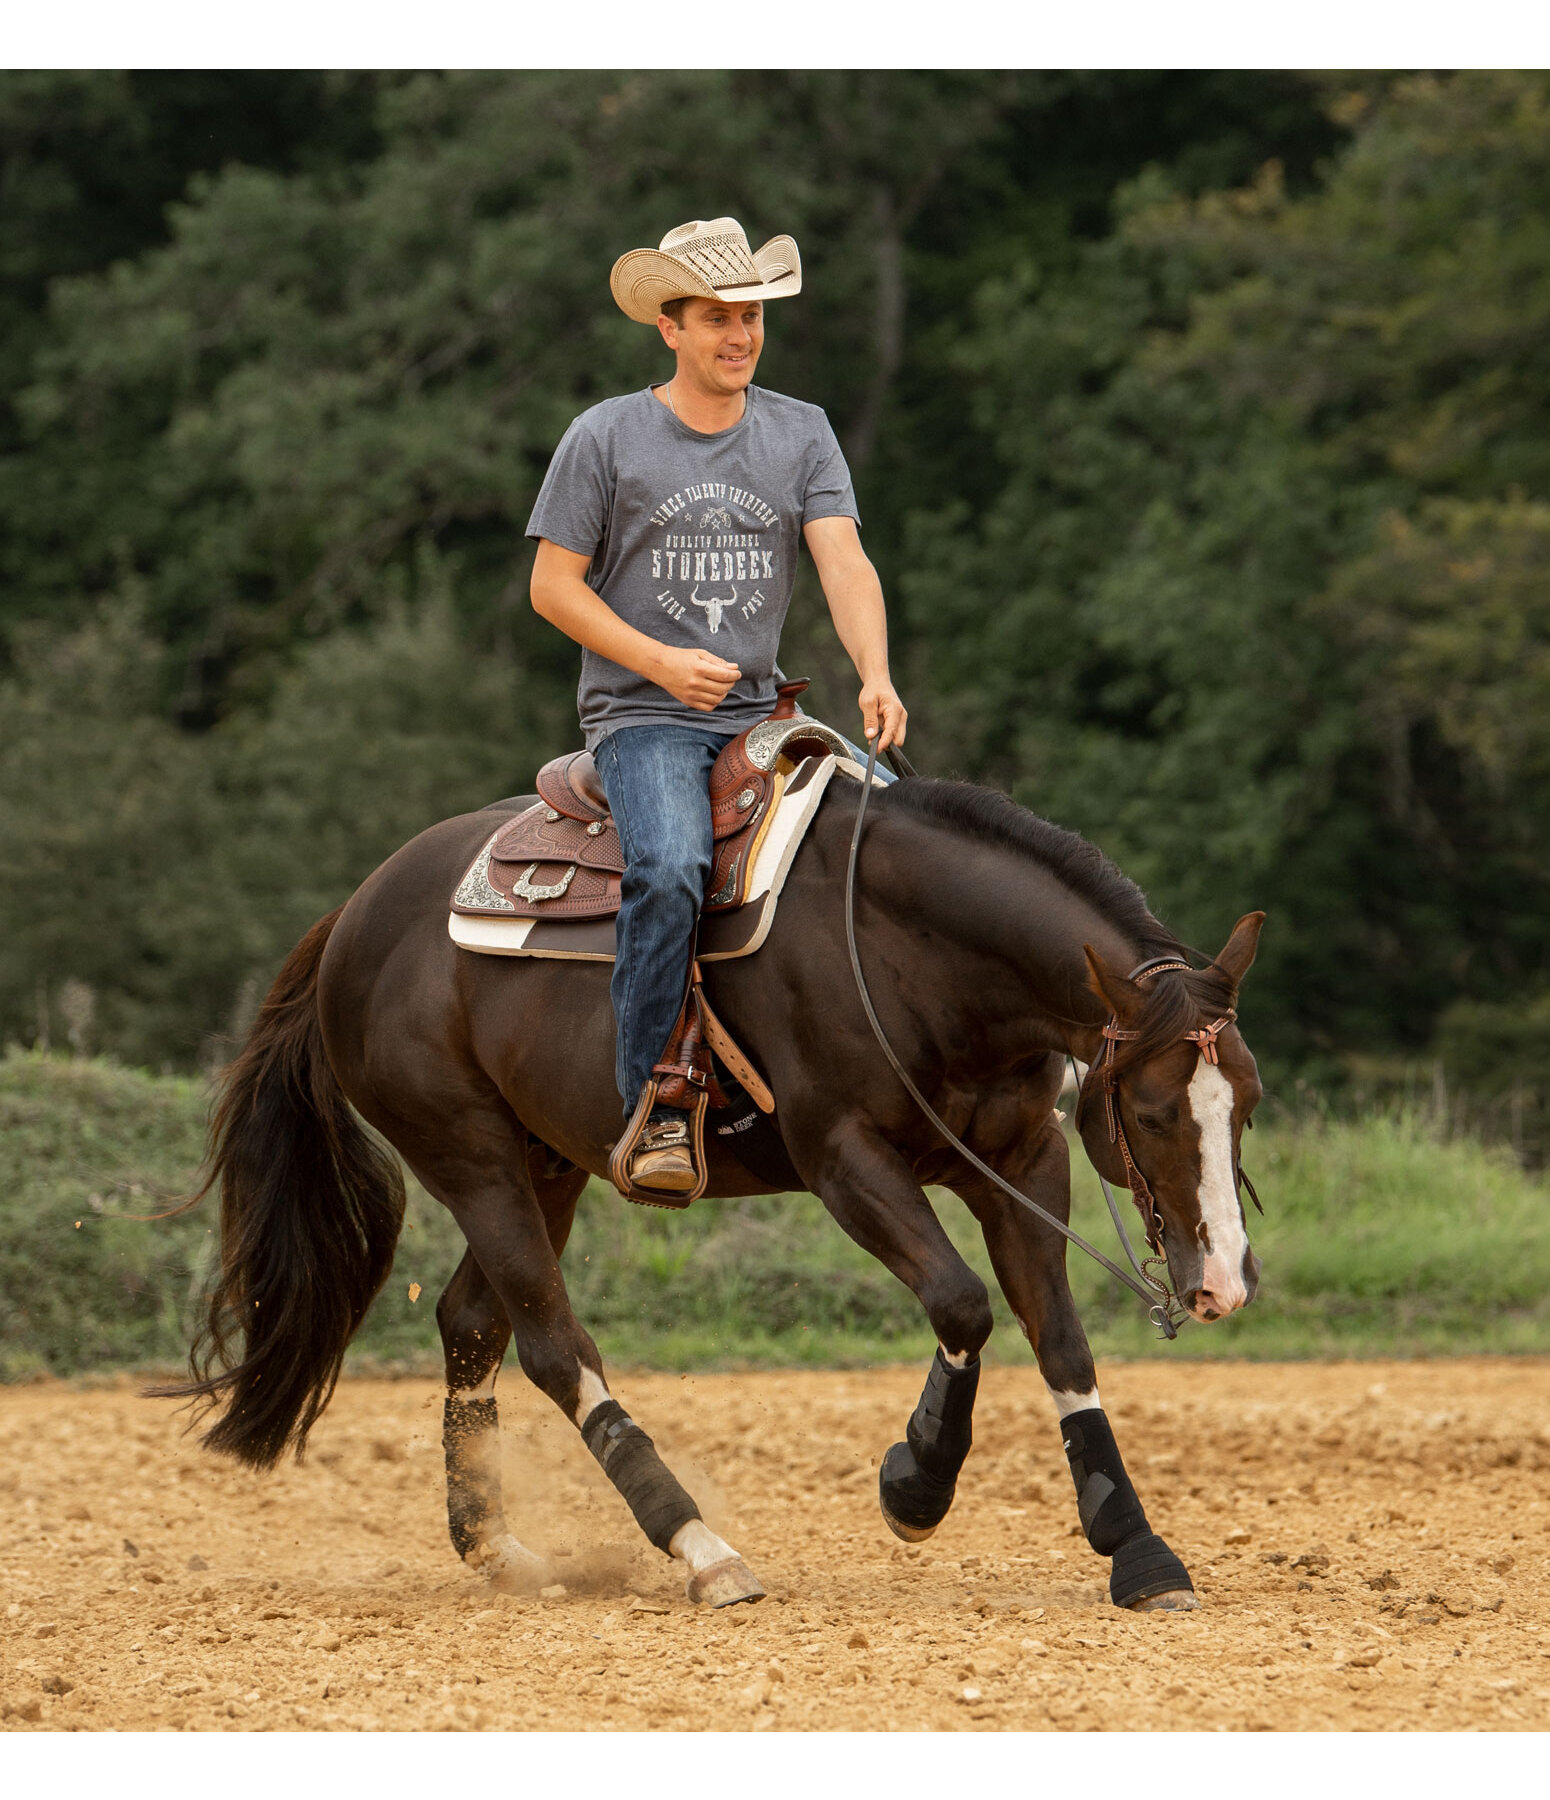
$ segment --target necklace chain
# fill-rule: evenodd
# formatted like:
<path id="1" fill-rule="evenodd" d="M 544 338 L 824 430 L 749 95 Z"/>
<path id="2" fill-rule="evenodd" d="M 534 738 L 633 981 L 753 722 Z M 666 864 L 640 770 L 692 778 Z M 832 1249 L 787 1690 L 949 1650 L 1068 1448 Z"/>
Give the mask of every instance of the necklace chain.
<path id="1" fill-rule="evenodd" d="M 669 406 L 675 418 L 682 422 L 681 417 L 677 412 L 672 393 L 673 381 L 670 380 L 664 390 Z M 743 389 L 743 404 L 738 423 L 746 416 L 747 408 L 747 390 Z"/>

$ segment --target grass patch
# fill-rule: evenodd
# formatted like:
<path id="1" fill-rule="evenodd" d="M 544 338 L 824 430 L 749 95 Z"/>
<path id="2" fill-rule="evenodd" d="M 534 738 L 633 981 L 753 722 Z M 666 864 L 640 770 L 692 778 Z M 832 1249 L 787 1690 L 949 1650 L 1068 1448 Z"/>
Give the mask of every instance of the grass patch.
<path id="1" fill-rule="evenodd" d="M 1249 1160 L 1269 1216 L 1250 1220 L 1266 1268 L 1259 1299 L 1246 1313 L 1214 1327 L 1187 1327 L 1173 1346 L 1158 1345 L 1134 1298 L 1073 1252 L 1072 1285 L 1097 1354 L 1279 1358 L 1550 1350 L 1550 1193 L 1503 1153 L 1468 1141 L 1439 1142 L 1418 1119 L 1393 1115 L 1358 1122 L 1271 1123 L 1250 1138 Z M 215 1249 L 216 1204 L 154 1224 L 137 1221 L 190 1189 L 202 1151 L 207 1091 L 199 1081 L 15 1051 L 0 1059 L 0 1378 L 180 1364 Z M 934 1340 L 910 1294 L 844 1236 L 810 1195 L 699 1203 L 684 1214 L 637 1209 L 595 1182 L 584 1198 L 564 1266 L 577 1311 L 610 1361 L 663 1367 L 846 1366 L 928 1357 Z M 351 1353 L 356 1368 L 437 1366 L 434 1300 L 462 1253 L 462 1240 L 446 1211 L 413 1186 L 394 1272 Z M 961 1253 L 989 1281 L 988 1261 L 973 1222 L 953 1196 L 939 1195 L 938 1212 Z M 1077 1228 L 1104 1244 L 1110 1231 L 1094 1177 L 1078 1161 Z M 998 1325 L 990 1354 L 1007 1362 L 1031 1355 L 990 1281 Z"/>

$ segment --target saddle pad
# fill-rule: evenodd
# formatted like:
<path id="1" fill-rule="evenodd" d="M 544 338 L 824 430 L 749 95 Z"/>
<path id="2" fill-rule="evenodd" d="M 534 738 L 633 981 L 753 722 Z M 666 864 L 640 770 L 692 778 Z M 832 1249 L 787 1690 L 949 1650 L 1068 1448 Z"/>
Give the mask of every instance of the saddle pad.
<path id="1" fill-rule="evenodd" d="M 865 770 L 853 761 L 828 756 L 805 759 L 794 769 L 763 833 L 743 905 L 727 912 L 701 915 L 698 956 L 702 963 L 750 955 L 762 945 L 772 924 L 780 892 L 800 844 L 837 769 L 856 780 L 865 780 Z M 615 954 L 615 918 L 570 921 L 451 913 L 448 919 L 449 935 L 462 949 L 484 954 L 612 961 Z M 487 856 L 504 819 L 473 861 L 458 892 L 464 903 L 485 903 Z"/>

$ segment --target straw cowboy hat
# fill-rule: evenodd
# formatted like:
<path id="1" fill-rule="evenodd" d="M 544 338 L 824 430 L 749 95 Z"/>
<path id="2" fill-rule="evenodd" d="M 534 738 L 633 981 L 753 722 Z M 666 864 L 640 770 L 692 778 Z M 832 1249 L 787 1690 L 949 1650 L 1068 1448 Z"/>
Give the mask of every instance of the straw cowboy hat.
<path id="1" fill-rule="evenodd" d="M 611 271 L 610 284 L 616 302 L 633 321 L 654 323 L 664 302 L 689 296 L 737 301 L 770 299 L 798 294 L 801 286 L 801 266 L 797 246 L 790 236 L 773 237 L 754 253 L 738 221 L 725 217 L 709 221 L 695 220 L 674 229 L 663 238 L 658 249 L 638 249 L 622 254 Z"/>

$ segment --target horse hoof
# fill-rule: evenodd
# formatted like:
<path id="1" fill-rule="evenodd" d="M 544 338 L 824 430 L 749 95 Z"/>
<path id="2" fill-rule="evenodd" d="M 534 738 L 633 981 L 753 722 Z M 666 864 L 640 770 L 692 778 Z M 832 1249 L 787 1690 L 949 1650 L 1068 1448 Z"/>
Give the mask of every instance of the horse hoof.
<path id="1" fill-rule="evenodd" d="M 713 1564 L 691 1576 L 685 1587 L 689 1601 L 716 1609 L 740 1603 L 754 1603 L 765 1597 L 766 1590 L 739 1556 L 733 1556 Z"/>
<path id="2" fill-rule="evenodd" d="M 880 1501 L 880 1510 L 885 1523 L 895 1536 L 908 1543 L 918 1543 L 929 1539 L 938 1528 L 934 1525 L 919 1527 L 903 1524 L 891 1514 L 886 1504 Z"/>
<path id="3" fill-rule="evenodd" d="M 1145 1530 L 1129 1539 L 1114 1552 L 1110 1582 L 1110 1597 L 1114 1605 L 1127 1610 L 1190 1610 L 1197 1606 L 1188 1570 L 1163 1539 Z"/>
<path id="4" fill-rule="evenodd" d="M 949 1511 L 955 1492 L 955 1481 L 943 1481 L 920 1468 L 908 1443 L 902 1442 L 889 1447 L 879 1470 L 879 1507 L 885 1522 L 895 1535 L 906 1542 L 919 1543 L 932 1536 Z"/>
<path id="5" fill-rule="evenodd" d="M 1137 1612 L 1164 1611 L 1187 1611 L 1200 1609 L 1200 1601 L 1191 1590 L 1174 1590 L 1141 1598 L 1132 1603 L 1127 1609 Z"/>
<path id="6" fill-rule="evenodd" d="M 464 1560 L 497 1591 L 517 1595 L 534 1595 L 555 1580 L 551 1564 L 544 1558 L 530 1551 L 508 1532 L 490 1542 L 477 1545 Z"/>

